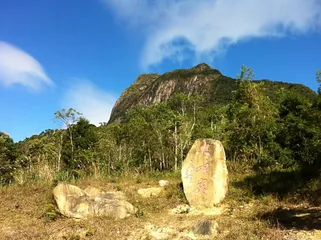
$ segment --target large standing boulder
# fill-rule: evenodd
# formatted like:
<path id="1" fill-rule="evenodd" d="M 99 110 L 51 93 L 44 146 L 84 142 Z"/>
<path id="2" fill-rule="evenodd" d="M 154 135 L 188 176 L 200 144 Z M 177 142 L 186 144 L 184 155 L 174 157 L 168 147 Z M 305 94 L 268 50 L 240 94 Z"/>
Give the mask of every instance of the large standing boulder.
<path id="1" fill-rule="evenodd" d="M 187 199 L 192 207 L 199 208 L 210 208 L 219 203 L 223 200 L 227 192 L 228 179 L 228 175 L 225 152 L 221 142 L 211 139 L 197 139 L 189 151 L 182 165 L 181 175 L 185 194 Z"/>
<path id="2" fill-rule="evenodd" d="M 124 194 L 120 192 L 105 192 L 97 188 L 89 187 L 84 190 L 80 189 L 79 187 L 64 183 L 59 183 L 53 190 L 53 195 L 58 207 L 60 213 L 68 217 L 77 218 L 85 218 L 89 216 L 108 216 L 117 219 L 122 219 L 130 215 L 135 213 L 135 209 L 133 205 L 125 200 Z"/>

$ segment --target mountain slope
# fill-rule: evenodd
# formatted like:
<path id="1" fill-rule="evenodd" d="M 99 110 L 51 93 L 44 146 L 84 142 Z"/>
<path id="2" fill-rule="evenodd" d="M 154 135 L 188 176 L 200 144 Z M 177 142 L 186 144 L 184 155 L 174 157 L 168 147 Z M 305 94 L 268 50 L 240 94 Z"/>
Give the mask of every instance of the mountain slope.
<path id="1" fill-rule="evenodd" d="M 231 99 L 232 93 L 236 88 L 236 80 L 232 78 L 222 75 L 220 71 L 212 68 L 206 64 L 203 63 L 189 69 L 181 69 L 165 73 L 161 75 L 157 74 L 146 74 L 140 75 L 132 85 L 125 90 L 115 104 L 113 108 L 109 122 L 117 121 L 121 121 L 121 118 L 127 110 L 134 107 L 139 104 L 148 105 L 166 101 L 173 95 L 177 93 L 183 93 L 187 95 L 203 95 L 205 98 L 207 103 L 213 104 L 226 103 Z M 300 84 L 292 84 L 281 82 L 274 82 L 267 80 L 259 80 L 265 82 L 265 93 L 273 100 L 276 96 L 275 94 L 278 89 L 283 88 L 287 90 L 295 91 L 310 100 L 316 97 L 316 93 L 307 87 Z"/>

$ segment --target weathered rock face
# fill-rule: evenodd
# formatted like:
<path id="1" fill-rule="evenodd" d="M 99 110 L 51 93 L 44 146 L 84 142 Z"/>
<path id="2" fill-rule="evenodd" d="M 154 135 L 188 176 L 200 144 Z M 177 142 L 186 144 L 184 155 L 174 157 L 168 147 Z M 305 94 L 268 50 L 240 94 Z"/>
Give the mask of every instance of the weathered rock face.
<path id="1" fill-rule="evenodd" d="M 150 105 L 161 102 L 165 102 L 171 97 L 178 93 L 182 93 L 189 96 L 193 95 L 198 96 L 203 96 L 205 101 L 207 104 L 228 103 L 232 97 L 232 93 L 237 87 L 235 79 L 222 75 L 220 71 L 212 68 L 206 64 L 203 63 L 189 69 L 180 69 L 165 73 L 161 75 L 157 74 L 143 74 L 138 77 L 135 82 L 124 91 L 113 107 L 109 122 L 120 122 L 128 110 L 140 104 L 145 105 Z M 316 98 L 316 93 L 312 90 L 302 85 L 267 81 L 269 80 L 264 80 L 267 95 L 273 100 L 277 96 L 274 94 L 277 89 L 284 88 L 284 89 L 296 92 L 305 98 L 311 100 Z"/>
<path id="2" fill-rule="evenodd" d="M 140 75 L 134 83 L 123 92 L 115 104 L 112 111 L 109 122 L 117 121 L 121 121 L 121 118 L 127 110 L 134 107 L 139 104 L 148 105 L 167 101 L 170 97 L 179 92 L 184 93 L 187 95 L 205 95 L 213 91 L 227 92 L 225 95 L 234 89 L 235 82 L 232 78 L 225 77 L 218 71 L 203 63 L 189 69 L 183 69 L 165 73 L 161 75 L 157 74 L 146 74 Z M 225 87 L 225 83 L 221 84 L 221 82 L 225 82 L 227 81 L 232 84 L 232 88 Z"/>
<path id="3" fill-rule="evenodd" d="M 227 192 L 228 176 L 225 153 L 223 146 L 220 141 L 216 141 L 211 139 L 199 139 L 195 141 L 183 163 L 181 173 L 185 195 L 191 206 L 197 208 L 210 208 L 219 203 L 223 200 Z"/>
<path id="4" fill-rule="evenodd" d="M 107 216 L 118 219 L 122 219 L 130 215 L 135 213 L 135 209 L 133 205 L 125 200 L 124 194 L 120 192 L 105 192 L 99 189 L 93 187 L 89 187 L 83 190 L 75 186 L 63 183 L 59 183 L 53 190 L 53 195 L 58 207 L 60 213 L 68 217 L 75 218 L 85 218 L 88 216 Z"/>

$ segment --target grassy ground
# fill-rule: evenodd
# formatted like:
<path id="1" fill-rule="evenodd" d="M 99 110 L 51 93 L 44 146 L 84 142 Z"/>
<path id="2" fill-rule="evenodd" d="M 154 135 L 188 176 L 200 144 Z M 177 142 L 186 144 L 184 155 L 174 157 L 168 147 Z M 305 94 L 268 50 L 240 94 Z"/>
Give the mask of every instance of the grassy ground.
<path id="1" fill-rule="evenodd" d="M 217 208 L 222 210 L 222 214 L 213 216 L 186 214 L 179 214 L 175 215 L 169 214 L 169 210 L 186 202 L 180 183 L 180 177 L 171 175 L 154 177 L 142 176 L 131 176 L 114 178 L 98 179 L 90 178 L 69 182 L 83 188 L 90 186 L 95 186 L 104 190 L 120 190 L 124 192 L 131 203 L 140 210 L 136 215 L 123 220 L 115 220 L 104 217 L 99 217 L 82 220 L 68 219 L 56 213 L 51 194 L 53 187 L 52 183 L 40 181 L 0 188 L 0 239 L 121 239 L 153 239 L 150 233 L 151 229 L 159 229 L 172 228 L 178 233 L 191 231 L 193 226 L 200 220 L 214 220 L 217 224 L 217 232 L 216 239 L 321 239 L 321 208 L 314 205 L 309 194 L 303 199 L 301 191 L 296 194 L 292 191 L 287 193 L 279 184 L 288 184 L 283 181 L 275 182 L 268 188 L 266 184 L 270 180 L 263 176 L 260 182 L 255 175 L 248 173 L 238 174 L 231 171 L 228 195 L 222 204 Z M 139 188 L 157 186 L 160 179 L 168 179 L 171 184 L 162 195 L 144 200 L 136 193 Z M 310 182 L 315 189 L 319 187 L 318 182 Z M 177 239 L 192 239 L 190 238 L 177 237 Z M 275 173 L 270 176 L 275 180 Z M 280 188 L 285 192 L 279 193 Z"/>

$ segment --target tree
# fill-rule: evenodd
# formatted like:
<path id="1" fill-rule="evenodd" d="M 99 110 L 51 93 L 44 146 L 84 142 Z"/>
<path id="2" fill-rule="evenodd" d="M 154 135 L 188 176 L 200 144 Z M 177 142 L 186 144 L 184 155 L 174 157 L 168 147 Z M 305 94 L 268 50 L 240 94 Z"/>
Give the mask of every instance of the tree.
<path id="1" fill-rule="evenodd" d="M 247 66 L 242 65 L 240 74 L 237 75 L 237 89 L 234 93 L 234 100 L 242 104 L 247 104 L 250 108 L 255 107 L 259 107 L 259 103 L 262 97 L 262 93 L 263 83 L 254 83 L 253 80 L 255 76 L 255 75 L 250 67 L 245 67 Z"/>
<path id="2" fill-rule="evenodd" d="M 67 109 L 69 110 L 63 109 L 60 111 L 55 112 L 55 120 L 60 121 L 66 129 L 70 143 L 71 150 L 71 154 L 70 159 L 72 163 L 74 160 L 74 146 L 73 139 L 72 126 L 79 121 L 79 118 L 82 114 L 78 112 L 72 108 Z M 61 137 L 61 145 L 63 144 L 62 139 L 64 137 Z M 58 159 L 58 162 L 61 163 L 61 159 Z M 58 158 L 62 157 L 61 156 L 60 154 Z M 63 131 L 62 134 L 64 133 Z"/>
<path id="3" fill-rule="evenodd" d="M 178 156 L 180 156 L 180 163 L 182 163 L 184 159 L 184 154 L 186 150 L 191 144 L 192 137 L 194 132 L 197 120 L 197 113 L 200 108 L 200 104 L 203 100 L 202 97 L 188 96 L 182 93 L 179 93 L 171 97 L 168 104 L 172 111 L 174 118 L 174 128 L 173 135 L 175 146 L 175 160 L 174 169 L 177 170 L 179 162 L 178 161 Z"/>
<path id="4" fill-rule="evenodd" d="M 152 154 L 153 148 L 155 141 L 155 135 L 151 128 L 150 124 L 146 121 L 147 117 L 146 109 L 142 106 L 137 106 L 128 113 L 130 117 L 128 121 L 125 126 L 127 135 L 126 141 L 133 150 L 131 155 L 130 160 L 132 165 L 137 168 L 141 168 L 148 169 L 152 172 L 154 168 L 153 167 Z"/>
<path id="5" fill-rule="evenodd" d="M 98 140 L 96 149 L 98 153 L 98 168 L 106 170 L 108 174 L 113 173 L 120 169 L 122 169 L 120 165 L 121 165 L 121 156 L 122 150 L 121 146 L 123 138 L 123 128 L 124 124 L 120 123 L 114 123 L 116 122 L 101 126 L 97 130 L 97 134 Z"/>
<path id="6" fill-rule="evenodd" d="M 0 185 L 4 185 L 9 183 L 13 181 L 13 173 L 15 169 L 16 165 L 16 161 L 18 154 L 16 147 L 12 139 L 6 133 L 0 132 Z"/>
<path id="7" fill-rule="evenodd" d="M 150 158 L 150 165 L 151 163 L 151 158 L 157 159 L 159 164 L 159 170 L 164 170 L 168 169 L 170 165 L 169 161 L 165 161 L 169 158 L 168 145 L 170 130 L 173 126 L 173 113 L 166 103 L 159 103 L 146 107 L 140 106 L 134 109 L 130 114 L 131 118 L 133 117 L 137 119 L 140 118 L 146 127 L 145 128 L 145 132 L 150 135 L 148 138 L 152 140 L 146 145 L 152 152 Z"/>
<path id="8" fill-rule="evenodd" d="M 317 70 L 316 73 L 316 79 L 319 84 L 318 90 L 318 94 L 321 95 L 321 70 Z"/>
<path id="9" fill-rule="evenodd" d="M 90 124 L 88 120 L 82 117 L 80 117 L 77 123 L 71 127 L 73 136 L 74 148 L 74 157 L 75 161 L 70 162 L 75 165 L 71 167 L 78 169 L 85 169 L 92 166 L 95 170 L 95 157 L 96 153 L 94 149 L 98 140 L 98 138 L 95 130 L 97 126 Z"/>
<path id="10" fill-rule="evenodd" d="M 316 107 L 320 110 L 321 110 L 321 70 L 317 70 L 316 73 L 316 80 L 319 85 L 318 88 L 318 95 L 316 103 Z"/>
<path id="11" fill-rule="evenodd" d="M 317 110 L 313 109 L 313 105 L 296 93 L 288 92 L 280 104 L 279 113 L 280 118 L 279 131 L 277 139 L 282 149 L 288 149 L 288 156 L 281 156 L 283 159 L 281 163 L 287 167 L 296 166 L 311 165 L 317 157 L 318 152 L 320 152 L 319 130 L 319 122 L 317 119 L 321 120 Z"/>
<path id="12" fill-rule="evenodd" d="M 228 113 L 230 133 L 228 144 L 232 159 L 240 159 L 249 161 L 261 167 L 269 165 L 274 159 L 271 151 L 275 146 L 273 145 L 275 136 L 276 120 L 277 114 L 276 107 L 269 98 L 264 95 L 263 92 L 264 82 L 257 83 L 253 82 L 254 74 L 250 68 L 243 65 L 237 81 L 237 89 L 233 92 L 234 99 L 229 105 Z"/>

